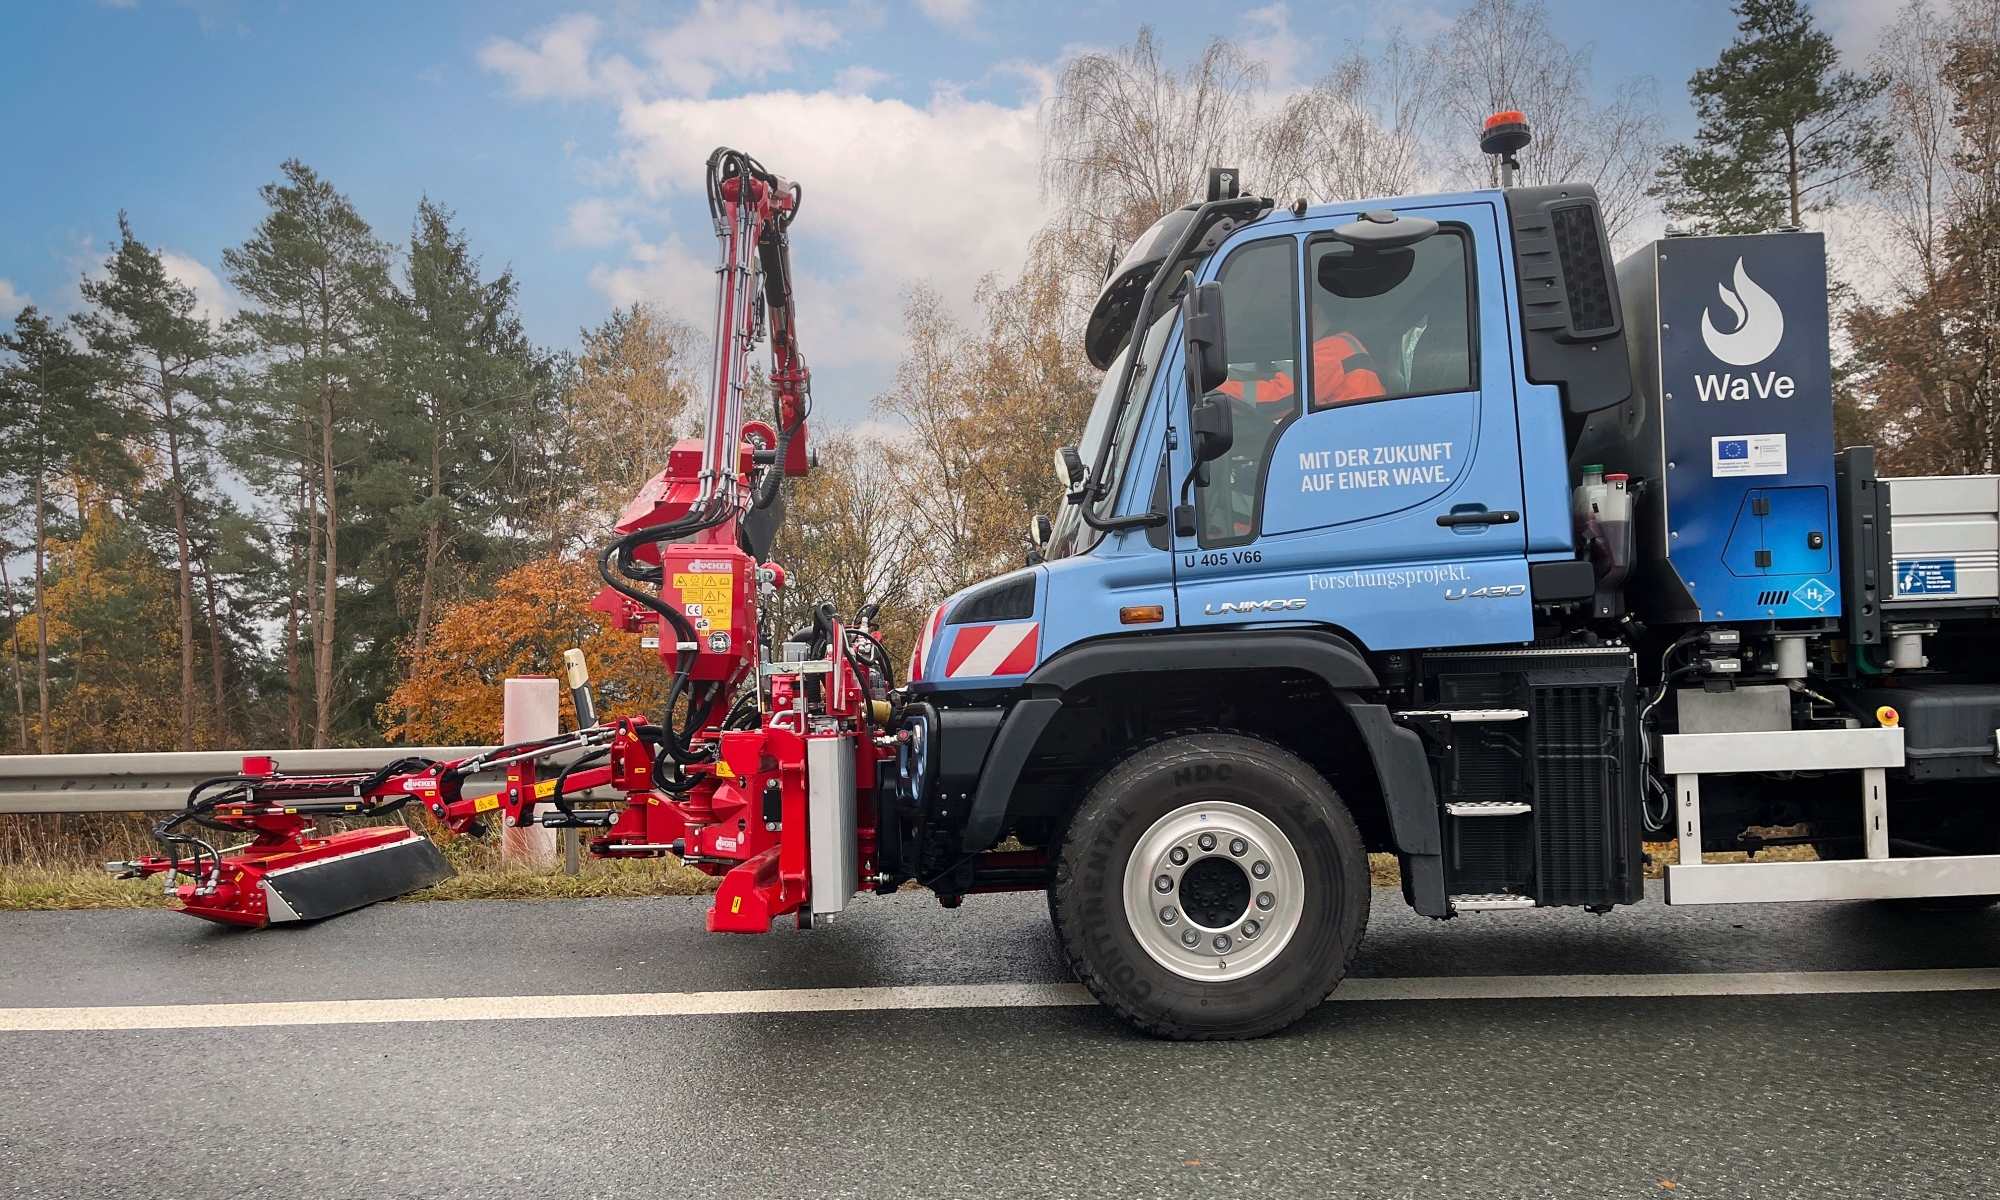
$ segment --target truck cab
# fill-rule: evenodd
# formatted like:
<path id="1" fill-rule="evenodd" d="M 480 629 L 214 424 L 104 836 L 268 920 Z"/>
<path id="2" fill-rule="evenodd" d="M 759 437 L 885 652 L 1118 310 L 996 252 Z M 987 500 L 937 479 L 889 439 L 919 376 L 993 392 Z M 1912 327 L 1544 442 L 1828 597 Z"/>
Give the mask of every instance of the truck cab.
<path id="1" fill-rule="evenodd" d="M 1792 826 L 1829 861 L 1889 854 L 1860 829 L 1877 809 L 1797 783 L 1796 757 L 1840 764 L 1875 782 L 1903 761 L 1896 715 L 1868 719 L 1869 647 L 1886 641 L 1884 591 L 1843 608 L 1843 586 L 1880 588 L 1894 569 L 1880 539 L 1843 554 L 1843 530 L 1882 492 L 1865 450 L 1834 456 L 1823 251 L 1815 234 L 1665 240 L 1615 265 L 1592 188 L 1568 184 L 1287 209 L 1221 193 L 1162 218 L 1110 272 L 1085 337 L 1104 382 L 1079 445 L 1057 455 L 1066 497 L 1030 566 L 948 598 L 927 620 L 911 663 L 898 779 L 884 788 L 878 840 L 887 876 L 922 880 L 950 904 L 977 891 L 1043 885 L 1078 977 L 1140 1026 L 1179 1036 L 1242 1036 L 1278 1027 L 1327 993 L 1358 941 L 1370 898 L 1366 852 L 1397 855 L 1405 901 L 1433 918 L 1554 904 L 1606 910 L 1643 898 L 1644 839 L 1682 838 L 1679 890 L 1692 903 L 1762 888 L 1771 899 L 1876 893 L 1874 876 L 1718 880 L 1700 850 L 1736 847 L 1751 827 Z M 1964 605 L 1943 619 L 1967 638 L 1949 683 L 1971 721 L 2000 716 L 2000 692 L 1977 663 L 1994 611 Z M 1980 816 L 1952 815 L 1952 847 L 2000 870 L 1990 795 Z M 1770 743 L 1769 786 L 1742 783 L 1742 739 L 1781 733 L 1819 738 Z M 2000 874 L 1963 864 L 1930 892 L 2000 891 Z M 1709 823 L 1685 790 L 1712 772 Z M 1888 510 L 1867 509 L 1868 529 L 1888 531 Z"/>

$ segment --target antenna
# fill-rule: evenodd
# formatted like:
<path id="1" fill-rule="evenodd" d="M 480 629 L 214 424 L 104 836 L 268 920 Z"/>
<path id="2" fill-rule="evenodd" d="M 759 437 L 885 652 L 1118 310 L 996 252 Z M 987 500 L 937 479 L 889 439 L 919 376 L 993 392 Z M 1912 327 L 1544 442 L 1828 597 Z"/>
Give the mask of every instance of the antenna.
<path id="1" fill-rule="evenodd" d="M 1500 183 L 1502 188 L 1514 187 L 1514 173 L 1520 168 L 1514 154 L 1531 143 L 1531 133 L 1523 113 L 1516 111 L 1507 111 L 1493 114 L 1485 121 L 1480 143 L 1481 152 L 1499 157 Z"/>

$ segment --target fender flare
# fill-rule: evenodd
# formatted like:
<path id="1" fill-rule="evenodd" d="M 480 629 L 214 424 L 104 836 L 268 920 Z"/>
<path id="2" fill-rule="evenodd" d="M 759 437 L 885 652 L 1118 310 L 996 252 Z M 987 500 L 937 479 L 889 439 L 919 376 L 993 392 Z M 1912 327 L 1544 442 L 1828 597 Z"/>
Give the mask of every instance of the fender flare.
<path id="1" fill-rule="evenodd" d="M 1445 916 L 1449 911 L 1443 875 L 1441 822 L 1427 754 L 1418 734 L 1395 723 L 1387 706 L 1364 702 L 1355 691 L 1380 686 L 1377 677 L 1357 648 L 1345 638 L 1320 630 L 1288 629 L 1116 636 L 1085 642 L 1060 652 L 1036 670 L 1023 685 L 1026 696 L 1011 707 L 986 756 L 964 830 L 963 851 L 971 855 L 989 848 L 998 837 L 1027 757 L 1063 704 L 1063 694 L 1089 681 L 1111 675 L 1193 670 L 1296 669 L 1319 676 L 1348 715 L 1367 749 L 1409 880 L 1405 887 L 1416 910 L 1424 915 Z"/>
<path id="2" fill-rule="evenodd" d="M 988 751 L 964 830 L 964 853 L 978 853 L 997 839 L 1026 757 L 1061 706 L 1063 694 L 1091 680 L 1112 675 L 1191 670 L 1302 669 L 1319 676 L 1339 698 L 1353 689 L 1378 687 L 1376 675 L 1349 640 L 1320 630 L 1287 629 L 1279 630 L 1124 635 L 1087 641 L 1064 650 L 1041 665 L 1023 684 L 1027 698 L 1014 703 Z"/>
<path id="3" fill-rule="evenodd" d="M 1351 641 L 1329 632 L 1309 628 L 1215 632 L 1124 635 L 1086 641 L 1061 651 L 1040 666 L 1025 682 L 1030 689 L 1053 688 L 1066 692 L 1089 680 L 1107 675 L 1166 671 L 1295 668 L 1320 676 L 1334 690 L 1379 687 L 1377 676 Z"/>

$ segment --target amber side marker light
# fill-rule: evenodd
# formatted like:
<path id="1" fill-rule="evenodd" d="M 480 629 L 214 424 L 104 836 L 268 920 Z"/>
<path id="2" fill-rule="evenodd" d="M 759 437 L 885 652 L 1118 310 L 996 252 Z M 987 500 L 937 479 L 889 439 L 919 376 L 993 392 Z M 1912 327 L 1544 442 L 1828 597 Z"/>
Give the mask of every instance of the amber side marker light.
<path id="1" fill-rule="evenodd" d="M 1119 614 L 1121 624 L 1139 624 L 1164 622 L 1164 606 L 1153 605 L 1151 606 L 1122 607 Z"/>

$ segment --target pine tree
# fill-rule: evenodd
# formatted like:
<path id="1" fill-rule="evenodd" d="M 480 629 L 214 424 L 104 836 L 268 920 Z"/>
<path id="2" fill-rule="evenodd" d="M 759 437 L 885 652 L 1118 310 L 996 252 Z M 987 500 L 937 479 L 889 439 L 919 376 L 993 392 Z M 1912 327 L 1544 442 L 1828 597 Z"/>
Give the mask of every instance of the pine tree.
<path id="1" fill-rule="evenodd" d="M 484 557 L 511 426 L 536 395 L 540 366 L 514 309 L 517 285 L 510 272 L 486 281 L 463 233 L 451 226 L 453 214 L 426 199 L 421 203 L 413 227 L 406 271 L 408 289 L 398 297 L 399 320 L 391 346 L 392 378 L 402 418 L 399 455 L 406 467 L 406 488 L 396 523 L 416 539 L 420 563 L 414 623 L 409 632 L 413 652 L 422 652 L 438 608 L 441 571 L 451 558 L 468 564 Z"/>
<path id="2" fill-rule="evenodd" d="M 217 388 L 216 373 L 228 349 L 202 314 L 192 290 L 169 276 L 158 253 L 138 241 L 121 213 L 119 243 L 105 265 L 105 278 L 84 280 L 81 293 L 94 309 L 79 320 L 93 350 L 104 359 L 111 384 L 152 455 L 162 458 L 175 550 L 181 667 L 178 749 L 195 750 L 196 703 L 196 643 L 193 547 L 189 530 L 194 489 L 206 478 L 210 420 Z"/>
<path id="3" fill-rule="evenodd" d="M 30 305 L 16 315 L 12 335 L 0 335 L 0 347 L 14 360 L 0 376 L 0 471 L 22 497 L 32 529 L 33 586 L 40 753 L 51 753 L 49 645 L 45 579 L 51 527 L 51 493 L 62 476 L 75 473 L 122 477 L 132 470 L 118 438 L 122 422 L 100 388 L 102 363 L 79 347 L 48 317 Z"/>
<path id="4" fill-rule="evenodd" d="M 1738 35 L 1713 66 L 1696 71 L 1689 83 L 1699 122 L 1693 145 L 1669 146 L 1650 194 L 1662 199 L 1667 216 L 1685 220 L 1702 233 L 1750 233 L 1767 231 L 1782 224 L 1801 227 L 1806 214 L 1829 208 L 1843 184 L 1874 175 L 1885 165 L 1891 148 L 1871 122 L 1874 102 L 1887 84 L 1883 79 L 1839 69 L 1839 53 L 1830 36 L 1816 28 L 1802 0 L 1738 0 Z"/>
<path id="5" fill-rule="evenodd" d="M 343 494 L 368 435 L 365 416 L 381 369 L 382 341 L 389 322 L 389 252 L 344 195 L 300 161 L 282 163 L 283 179 L 260 189 L 268 210 L 248 241 L 222 255 L 233 286 L 252 305 L 238 320 L 253 337 L 262 368 L 255 386 L 238 395 L 238 456 L 248 475 L 273 494 L 296 495 L 305 541 L 287 629 L 295 630 L 302 614 L 311 638 L 314 746 L 330 745 L 336 718 L 338 616 Z"/>

